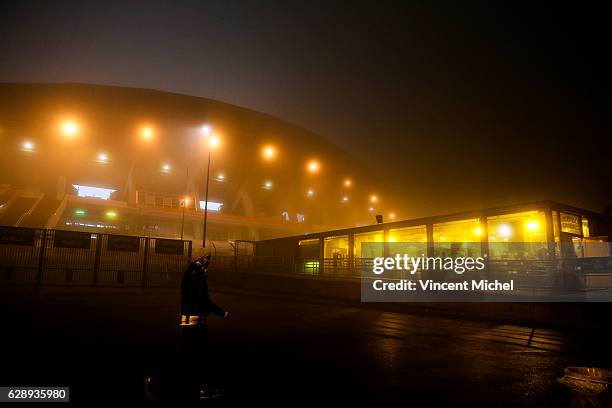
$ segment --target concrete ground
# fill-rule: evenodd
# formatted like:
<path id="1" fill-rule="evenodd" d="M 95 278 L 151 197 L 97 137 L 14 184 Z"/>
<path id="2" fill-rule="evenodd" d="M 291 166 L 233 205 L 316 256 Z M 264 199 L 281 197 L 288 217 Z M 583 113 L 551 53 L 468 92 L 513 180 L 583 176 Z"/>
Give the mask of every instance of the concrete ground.
<path id="1" fill-rule="evenodd" d="M 558 330 L 390 312 L 323 300 L 226 292 L 212 294 L 215 301 L 232 312 L 231 320 L 210 319 L 211 363 L 214 367 L 211 382 L 225 389 L 224 401 L 294 403 L 308 401 L 323 403 L 327 401 L 389 402 L 394 401 L 462 406 L 531 407 L 569 407 L 568 391 L 555 382 L 567 365 L 611 367 L 612 359 L 603 333 L 580 330 Z M 145 376 L 152 376 L 158 388 L 178 397 L 171 385 L 194 357 L 182 350 L 177 322 L 178 291 L 165 289 L 85 288 L 21 288 L 0 288 L 0 315 L 3 325 L 1 346 L 3 355 L 0 379 L 1 385 L 70 385 L 73 402 L 142 401 L 144 397 L 142 382 Z"/>

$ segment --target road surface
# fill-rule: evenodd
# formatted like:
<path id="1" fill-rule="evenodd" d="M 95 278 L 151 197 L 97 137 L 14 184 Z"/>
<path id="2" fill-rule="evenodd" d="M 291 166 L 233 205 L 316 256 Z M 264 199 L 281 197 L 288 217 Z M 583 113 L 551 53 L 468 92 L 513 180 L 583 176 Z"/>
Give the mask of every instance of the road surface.
<path id="1" fill-rule="evenodd" d="M 569 365 L 611 366 L 604 338 L 578 330 L 565 331 L 390 312 L 322 301 L 230 293 L 212 293 L 215 302 L 233 311 L 231 320 L 210 319 L 210 334 L 214 359 L 214 381 L 226 390 L 225 400 L 273 402 L 334 401 L 423 402 L 463 406 L 530 406 L 569 406 L 567 391 L 555 381 Z M 153 375 L 163 379 L 173 375 L 191 357 L 181 352 L 179 330 L 177 325 L 178 291 L 165 289 L 41 288 L 2 289 L 2 385 L 70 385 L 72 402 L 143 400 L 143 376 Z"/>

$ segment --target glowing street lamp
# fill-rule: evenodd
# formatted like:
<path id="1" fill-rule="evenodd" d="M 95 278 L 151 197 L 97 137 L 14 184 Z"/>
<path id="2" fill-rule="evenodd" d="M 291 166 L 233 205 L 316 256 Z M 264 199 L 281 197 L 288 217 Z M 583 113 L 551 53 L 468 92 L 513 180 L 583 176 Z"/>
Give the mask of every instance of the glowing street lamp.
<path id="1" fill-rule="evenodd" d="M 309 189 L 308 191 L 307 189 L 306 195 L 309 197 L 313 197 L 315 193 L 313 189 Z"/>
<path id="2" fill-rule="evenodd" d="M 207 125 L 203 125 L 201 129 L 203 136 L 208 137 L 212 134 L 212 130 L 211 126 Z"/>
<path id="3" fill-rule="evenodd" d="M 396 218 L 396 214 L 392 212 L 390 213 L 389 214 L 389 219 L 394 220 Z"/>
<path id="4" fill-rule="evenodd" d="M 142 139 L 142 140 L 147 141 L 147 142 L 152 140 L 154 136 L 154 130 L 151 126 L 147 125 L 141 127 L 140 131 L 140 135 Z"/>
<path id="5" fill-rule="evenodd" d="M 262 158 L 266 161 L 273 161 L 277 156 L 278 152 L 276 147 L 272 145 L 266 145 L 262 147 L 261 152 Z"/>
<path id="6" fill-rule="evenodd" d="M 349 201 L 349 197 L 347 196 L 343 196 L 342 198 L 342 202 L 345 203 L 347 203 Z"/>
<path id="7" fill-rule="evenodd" d="M 171 166 L 168 164 L 166 163 L 162 165 L 162 172 L 165 173 L 169 173 L 171 169 Z"/>
<path id="8" fill-rule="evenodd" d="M 352 185 L 352 180 L 348 178 L 344 180 L 343 185 L 346 187 L 351 187 Z"/>
<path id="9" fill-rule="evenodd" d="M 263 188 L 267 190 L 271 190 L 273 187 L 273 182 L 270 180 L 266 180 L 263 184 Z"/>
<path id="10" fill-rule="evenodd" d="M 211 164 L 211 152 L 220 145 L 220 140 L 217 136 L 213 135 L 212 128 L 210 125 L 204 125 L 201 129 L 202 135 L 207 139 L 208 143 L 208 149 L 207 170 L 206 181 L 205 202 L 204 209 L 203 232 L 203 248 L 205 248 L 206 242 L 207 220 L 208 201 L 209 195 L 210 166 Z"/>
<path id="11" fill-rule="evenodd" d="M 32 141 L 26 140 L 27 141 L 23 141 L 21 146 L 21 150 L 27 152 L 33 152 L 34 150 L 34 145 Z"/>
<path id="12" fill-rule="evenodd" d="M 320 163 L 316 160 L 310 160 L 307 164 L 307 171 L 312 174 L 317 174 L 320 170 Z"/>
<path id="13" fill-rule="evenodd" d="M 79 131 L 79 126 L 75 121 L 71 120 L 65 120 L 67 121 L 63 121 L 60 125 L 60 130 L 63 135 L 68 138 L 72 138 L 78 135 Z"/>
<path id="14" fill-rule="evenodd" d="M 101 164 L 105 164 L 108 163 L 108 156 L 106 153 L 102 152 L 100 152 L 97 156 L 97 157 L 96 161 Z"/>
<path id="15" fill-rule="evenodd" d="M 371 195 L 370 198 L 370 202 L 375 203 L 379 202 L 378 201 L 378 196 L 376 195 Z"/>

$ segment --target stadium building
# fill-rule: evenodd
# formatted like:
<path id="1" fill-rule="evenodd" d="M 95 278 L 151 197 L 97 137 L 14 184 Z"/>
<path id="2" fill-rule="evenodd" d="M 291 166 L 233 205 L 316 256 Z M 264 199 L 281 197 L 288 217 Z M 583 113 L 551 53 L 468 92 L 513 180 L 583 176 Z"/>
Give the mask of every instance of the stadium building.
<path id="1" fill-rule="evenodd" d="M 381 186 L 363 166 L 339 148 L 310 132 L 264 114 L 212 100 L 151 90 L 72 84 L 1 84 L 0 92 L 0 225 L 113 233 L 117 234 L 177 238 L 197 241 L 202 239 L 204 206 L 208 208 L 207 238 L 213 241 L 257 240 L 371 224 L 375 214 L 396 215 Z M 207 173 L 209 178 L 208 201 L 206 197 Z M 210 174 L 207 170 L 209 153 L 211 158 Z"/>

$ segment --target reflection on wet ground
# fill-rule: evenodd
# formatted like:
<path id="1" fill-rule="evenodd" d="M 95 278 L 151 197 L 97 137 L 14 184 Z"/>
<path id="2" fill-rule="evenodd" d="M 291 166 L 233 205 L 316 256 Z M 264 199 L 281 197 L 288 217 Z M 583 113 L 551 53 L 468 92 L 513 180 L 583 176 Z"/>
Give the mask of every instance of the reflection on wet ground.
<path id="1" fill-rule="evenodd" d="M 57 288 L 41 290 L 2 291 L 3 348 L 7 357 L 0 379 L 1 384 L 28 384 L 71 385 L 71 399 L 81 402 L 126 399 L 137 401 L 144 399 L 143 380 L 147 375 L 164 384 L 179 382 L 182 374 L 206 366 L 214 384 L 225 388 L 224 400 L 294 402 L 307 400 L 428 402 L 458 406 L 568 406 L 567 391 L 555 381 L 569 364 L 609 367 L 610 358 L 604 336 L 596 332 L 558 330 L 390 312 L 323 302 L 221 293 L 213 293 L 215 301 L 234 312 L 230 321 L 209 318 L 208 357 L 194 364 L 192 353 L 197 353 L 199 342 L 188 353 L 182 348 L 178 316 L 178 291 L 150 290 Z"/>

